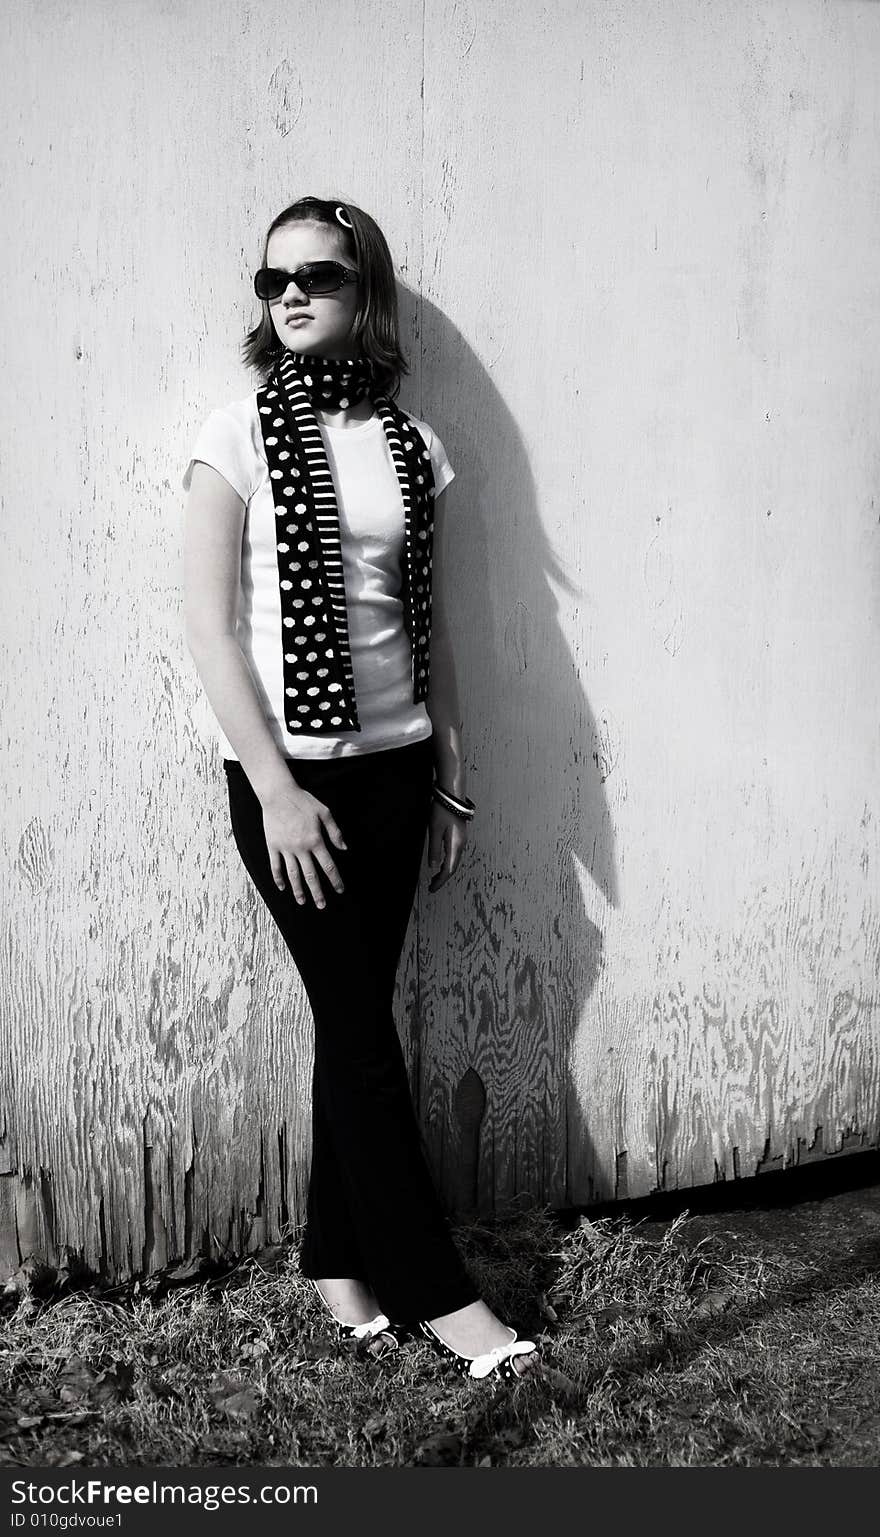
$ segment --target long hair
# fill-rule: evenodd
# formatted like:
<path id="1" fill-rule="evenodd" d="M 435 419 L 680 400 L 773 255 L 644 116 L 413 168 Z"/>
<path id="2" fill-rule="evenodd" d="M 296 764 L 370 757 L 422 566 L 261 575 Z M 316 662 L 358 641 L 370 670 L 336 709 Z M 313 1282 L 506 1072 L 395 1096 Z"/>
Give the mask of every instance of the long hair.
<path id="1" fill-rule="evenodd" d="M 392 258 L 385 236 L 373 218 L 351 202 L 303 197 L 283 210 L 270 224 L 263 242 L 261 265 L 266 265 L 269 238 L 277 228 L 299 222 L 316 223 L 330 228 L 337 240 L 341 258 L 358 271 L 360 298 L 352 329 L 352 340 L 373 364 L 376 392 L 393 398 L 399 393 L 401 377 L 410 371 L 401 348 L 397 293 Z M 259 371 L 264 383 L 276 361 L 285 349 L 273 326 L 268 304 L 263 300 L 261 320 L 247 333 L 241 349 L 244 363 Z M 339 205 L 351 221 L 352 229 L 345 228 L 334 212 Z"/>

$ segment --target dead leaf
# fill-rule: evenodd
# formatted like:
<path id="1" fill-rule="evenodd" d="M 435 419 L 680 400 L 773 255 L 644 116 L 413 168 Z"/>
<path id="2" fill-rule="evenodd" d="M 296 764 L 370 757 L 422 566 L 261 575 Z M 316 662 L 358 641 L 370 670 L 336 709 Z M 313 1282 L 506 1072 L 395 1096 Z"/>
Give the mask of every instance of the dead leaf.
<path id="1" fill-rule="evenodd" d="M 260 1397 L 255 1389 L 248 1387 L 226 1398 L 221 1402 L 217 1403 L 217 1407 L 232 1418 L 243 1420 L 251 1419 L 258 1413 L 260 1405 Z"/>
<path id="2" fill-rule="evenodd" d="M 88 1396 L 96 1380 L 96 1376 L 89 1364 L 81 1357 L 74 1355 L 69 1357 L 66 1365 L 59 1376 L 60 1385 L 58 1396 L 62 1402 L 71 1402 Z"/>
<path id="3" fill-rule="evenodd" d="M 131 1395 L 135 1374 L 134 1366 L 130 1363 L 120 1362 L 113 1367 L 102 1372 L 95 1382 L 89 1396 L 101 1404 L 115 1403 L 122 1401 Z"/>
<path id="4" fill-rule="evenodd" d="M 83 1288 L 90 1281 L 97 1279 L 96 1272 L 74 1253 L 68 1250 L 66 1257 L 56 1270 L 55 1285 L 56 1291 L 65 1291 L 68 1287 Z"/>
<path id="5" fill-rule="evenodd" d="M 258 1250 L 251 1258 L 256 1268 L 269 1272 L 273 1271 L 286 1264 L 290 1253 L 289 1245 L 276 1244 L 266 1246 Z"/>
<path id="6" fill-rule="evenodd" d="M 548 1301 L 546 1292 L 539 1293 L 538 1302 L 539 1309 L 543 1316 L 554 1323 L 558 1323 L 558 1315 L 553 1307 Z"/>
<path id="7" fill-rule="evenodd" d="M 570 1401 L 577 1398 L 579 1390 L 576 1382 L 560 1370 L 545 1364 L 542 1371 L 536 1375 L 536 1380 L 546 1381 L 556 1395 Z"/>
<path id="8" fill-rule="evenodd" d="M 415 1464 L 421 1466 L 447 1466 L 460 1464 L 463 1448 L 462 1437 L 456 1433 L 439 1432 L 425 1440 L 417 1450 L 414 1460 Z"/>
<path id="9" fill-rule="evenodd" d="M 182 1399 L 183 1395 L 170 1383 L 165 1375 L 151 1377 L 145 1380 L 145 1386 L 156 1398 L 163 1399 L 174 1398 Z"/>
<path id="10" fill-rule="evenodd" d="M 734 1298 L 735 1292 L 729 1287 L 719 1287 L 708 1290 L 694 1307 L 691 1316 L 697 1318 L 710 1316 L 722 1312 Z"/>
<path id="11" fill-rule="evenodd" d="M 24 1297 L 34 1291 L 43 1289 L 54 1280 L 56 1272 L 54 1268 L 29 1256 L 2 1284 L 2 1295 L 10 1297 L 14 1295 Z"/>
<path id="12" fill-rule="evenodd" d="M 621 1318 L 631 1316 L 636 1310 L 633 1306 L 619 1303 L 612 1303 L 592 1315 L 593 1321 L 598 1328 L 604 1328 Z"/>
<path id="13" fill-rule="evenodd" d="M 258 1359 L 270 1353 L 271 1347 L 264 1339 L 258 1339 L 250 1342 L 246 1342 L 240 1347 L 239 1354 L 246 1359 Z"/>
<path id="14" fill-rule="evenodd" d="M 161 1273 L 164 1280 L 170 1284 L 178 1284 L 196 1279 L 208 1270 L 213 1270 L 212 1264 L 205 1256 L 197 1255 L 182 1263 Z"/>
<path id="15" fill-rule="evenodd" d="M 336 1351 L 332 1343 L 322 1340 L 305 1340 L 298 1348 L 299 1355 L 306 1360 L 317 1360 L 326 1359 L 336 1356 Z"/>
<path id="16" fill-rule="evenodd" d="M 493 1451 L 507 1451 L 518 1448 L 524 1444 L 527 1438 L 526 1431 L 520 1425 L 513 1425 L 503 1429 L 496 1435 L 491 1438 L 491 1446 Z"/>
<path id="17" fill-rule="evenodd" d="M 386 1414 L 378 1414 L 369 1417 L 364 1423 L 361 1428 L 363 1435 L 369 1440 L 379 1439 L 385 1433 L 388 1423 Z"/>
<path id="18" fill-rule="evenodd" d="M 583 1214 L 578 1221 L 578 1230 L 594 1252 L 604 1252 L 609 1246 L 610 1240 Z"/>
<path id="19" fill-rule="evenodd" d="M 215 1374 L 208 1391 L 208 1395 L 217 1411 L 227 1414 L 234 1418 L 245 1419 L 253 1417 L 260 1407 L 260 1396 L 250 1384 L 235 1374 L 220 1372 Z"/>

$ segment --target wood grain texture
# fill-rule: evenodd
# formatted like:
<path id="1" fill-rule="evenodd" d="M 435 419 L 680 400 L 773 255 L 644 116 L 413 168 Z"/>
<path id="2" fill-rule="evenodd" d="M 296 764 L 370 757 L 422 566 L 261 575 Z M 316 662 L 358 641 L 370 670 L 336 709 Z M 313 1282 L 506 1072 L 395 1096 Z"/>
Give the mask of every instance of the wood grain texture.
<path id="1" fill-rule="evenodd" d="M 2 847 L 6 891 L 0 1037 L 4 1067 L 0 1174 L 6 1274 L 32 1247 L 60 1262 L 67 1248 L 112 1275 L 158 1266 L 179 1253 L 253 1249 L 304 1214 L 310 1139 L 311 1015 L 285 946 L 250 886 L 232 841 L 213 720 L 182 640 L 181 479 L 196 430 L 208 411 L 252 387 L 236 354 L 256 308 L 249 285 L 266 223 L 292 197 L 318 191 L 359 199 L 396 233 L 395 254 L 404 273 L 419 235 L 419 167 L 411 152 L 420 117 L 420 4 L 392 13 L 378 1 L 351 8 L 223 4 L 41 5 L 7 21 L 7 131 L 0 152 L 19 212 L 15 245 L 6 260 L 10 305 L 33 324 L 3 339 L 9 450 L 5 458 L 4 671 L 10 794 Z"/>
<path id="2" fill-rule="evenodd" d="M 426 8 L 424 350 L 433 423 L 454 448 L 459 477 L 447 493 L 453 620 L 468 649 L 462 697 L 477 818 L 458 886 L 441 897 L 419 953 L 428 1040 L 421 1093 L 433 1152 L 451 1200 L 458 1189 L 464 1135 L 450 1108 L 471 1069 L 485 1087 L 478 1200 L 485 1211 L 517 1198 L 580 1202 L 734 1177 L 878 1141 L 877 730 L 878 525 L 875 440 L 877 295 L 869 256 L 878 234 L 870 131 L 880 27 L 870 7 L 745 5 L 723 15 L 712 5 L 488 7 L 450 2 Z"/>
<path id="3" fill-rule="evenodd" d="M 0 341 L 5 386 L 3 684 L 8 789 L 0 846 L 5 893 L 0 1004 L 0 1270 L 75 1257 L 116 1277 L 194 1253 L 254 1250 L 303 1216 L 308 1174 L 311 1017 L 288 953 L 241 867 L 231 836 L 213 721 L 182 640 L 181 478 L 196 430 L 209 409 L 248 392 L 237 346 L 254 313 L 249 280 L 266 222 L 293 196 L 340 194 L 371 210 L 387 232 L 401 281 L 402 329 L 413 367 L 400 400 L 437 428 L 458 475 L 440 504 L 475 818 L 461 871 L 433 897 L 424 877 L 399 978 L 398 1018 L 433 1166 L 450 1208 L 490 1212 L 520 1201 L 570 1204 L 746 1175 L 880 1141 L 878 612 L 876 182 L 874 124 L 880 13 L 868 4 L 664 4 L 445 0 L 280 5 L 135 3 L 71 8 L 49 0 L 7 18 L 2 169 L 16 209 L 4 274 L 8 313 L 23 317 Z"/>

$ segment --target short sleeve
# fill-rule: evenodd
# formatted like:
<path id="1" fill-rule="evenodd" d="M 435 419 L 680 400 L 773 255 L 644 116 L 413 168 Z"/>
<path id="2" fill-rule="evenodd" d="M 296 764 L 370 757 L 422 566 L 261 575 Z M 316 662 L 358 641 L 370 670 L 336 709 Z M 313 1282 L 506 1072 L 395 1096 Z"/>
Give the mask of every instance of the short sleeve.
<path id="1" fill-rule="evenodd" d="M 215 409 L 200 428 L 192 448 L 191 457 L 182 481 L 184 490 L 189 491 L 193 464 L 197 460 L 207 463 L 218 471 L 229 483 L 245 503 L 249 501 L 253 490 L 255 465 L 252 445 L 244 428 L 228 410 Z"/>
<path id="2" fill-rule="evenodd" d="M 443 444 L 435 432 L 431 428 L 431 439 L 429 446 L 435 485 L 435 497 L 439 495 L 455 477 L 455 472 L 450 463 Z"/>
<path id="3" fill-rule="evenodd" d="M 429 424 L 412 416 L 412 421 L 421 434 L 426 446 L 429 450 L 434 478 L 435 496 L 439 496 L 442 492 L 455 477 L 455 472 L 450 463 L 443 444 L 439 437 Z"/>

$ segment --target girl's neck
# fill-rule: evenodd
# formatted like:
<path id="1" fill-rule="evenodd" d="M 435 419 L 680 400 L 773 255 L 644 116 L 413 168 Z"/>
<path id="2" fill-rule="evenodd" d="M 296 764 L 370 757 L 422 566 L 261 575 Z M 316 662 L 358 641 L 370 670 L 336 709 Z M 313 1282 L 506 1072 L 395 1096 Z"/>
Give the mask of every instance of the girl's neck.
<path id="1" fill-rule="evenodd" d="M 369 397 L 365 396 L 356 405 L 335 411 L 329 411 L 323 407 L 315 407 L 315 413 L 318 420 L 325 425 L 333 427 L 342 427 L 355 426 L 368 420 L 372 417 L 374 410 L 373 403 Z"/>
<path id="2" fill-rule="evenodd" d="M 337 355 L 320 351 L 299 353 L 291 348 L 288 356 L 292 375 L 300 380 L 312 404 L 316 419 L 323 425 L 338 428 L 355 427 L 370 420 L 375 411 L 371 396 L 372 372 L 370 364 L 359 351 Z"/>

